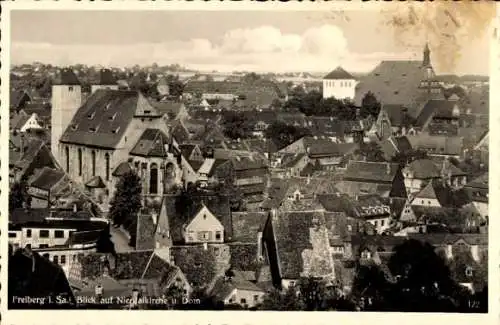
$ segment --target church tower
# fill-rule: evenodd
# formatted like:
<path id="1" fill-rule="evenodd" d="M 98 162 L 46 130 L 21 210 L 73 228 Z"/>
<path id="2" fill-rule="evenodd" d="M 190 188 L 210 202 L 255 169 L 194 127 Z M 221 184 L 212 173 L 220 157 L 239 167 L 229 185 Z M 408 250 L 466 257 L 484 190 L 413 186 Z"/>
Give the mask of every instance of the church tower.
<path id="1" fill-rule="evenodd" d="M 118 86 L 117 81 L 113 74 L 113 72 L 109 69 L 102 69 L 101 71 L 100 69 L 100 74 L 99 83 L 91 86 L 91 93 L 94 93 L 96 90 L 101 89 L 107 89 L 118 90 Z"/>
<path id="2" fill-rule="evenodd" d="M 430 55 L 430 50 L 427 42 L 426 44 L 423 53 L 423 65 L 424 67 L 428 67 L 431 66 Z"/>
<path id="3" fill-rule="evenodd" d="M 65 68 L 60 71 L 60 73 L 54 82 L 52 88 L 51 130 L 51 152 L 60 164 L 64 161 L 59 151 L 59 142 L 63 134 L 70 123 L 74 115 L 82 103 L 82 95 L 81 84 L 73 71 L 69 68 Z"/>

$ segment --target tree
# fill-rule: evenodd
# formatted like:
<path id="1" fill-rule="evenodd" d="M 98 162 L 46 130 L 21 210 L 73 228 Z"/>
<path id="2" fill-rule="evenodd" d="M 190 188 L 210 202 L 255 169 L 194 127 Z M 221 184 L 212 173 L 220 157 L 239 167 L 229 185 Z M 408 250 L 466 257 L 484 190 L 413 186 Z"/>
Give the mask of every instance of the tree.
<path id="1" fill-rule="evenodd" d="M 385 160 L 384 153 L 383 153 L 379 144 L 375 142 L 370 142 L 366 143 L 365 142 L 361 143 L 360 148 L 356 150 L 354 154 L 358 156 L 360 156 L 367 161 L 372 162 L 384 162 Z"/>
<path id="2" fill-rule="evenodd" d="M 117 185 L 115 195 L 111 202 L 110 206 L 109 216 L 113 223 L 113 226 L 118 227 L 123 225 L 127 228 L 133 230 L 133 225 L 136 221 L 138 213 L 142 206 L 142 202 L 141 194 L 142 192 L 141 179 L 135 172 L 131 171 L 122 176 Z M 130 231 L 131 236 L 136 231 Z"/>
<path id="3" fill-rule="evenodd" d="M 396 246 L 388 264 L 390 271 L 398 279 L 393 288 L 391 303 L 393 308 L 400 311 L 417 312 L 443 312 L 456 310 L 458 307 L 455 300 L 459 291 L 459 287 L 452 279 L 450 270 L 446 262 L 435 252 L 435 248 L 429 244 L 414 240 L 408 240 L 400 245 Z"/>
<path id="4" fill-rule="evenodd" d="M 223 113 L 222 122 L 224 135 L 232 139 L 244 139 L 249 137 L 252 129 L 252 126 L 250 122 L 241 112 L 230 111 L 226 111 Z"/>
<path id="5" fill-rule="evenodd" d="M 285 123 L 280 121 L 274 121 L 264 132 L 264 136 L 272 141 L 278 148 L 282 148 L 307 135 L 310 135 L 310 131 L 304 128 L 296 127 Z"/>
<path id="6" fill-rule="evenodd" d="M 22 179 L 21 181 L 14 183 L 9 193 L 9 211 L 27 206 L 30 206 L 31 202 L 31 196 L 27 192 L 27 184 L 25 179 Z"/>
<path id="7" fill-rule="evenodd" d="M 355 277 L 353 281 L 351 294 L 354 301 L 356 301 L 363 310 L 384 310 L 389 303 L 387 300 L 388 292 L 391 285 L 388 281 L 384 272 L 380 269 L 378 265 L 373 264 L 371 265 L 358 265 L 356 271 Z"/>
<path id="8" fill-rule="evenodd" d="M 367 117 L 371 115 L 375 118 L 377 118 L 380 112 L 381 106 L 380 102 L 377 99 L 374 94 L 370 91 L 366 93 L 362 100 L 361 108 L 361 112 L 360 112 L 362 117 Z"/>

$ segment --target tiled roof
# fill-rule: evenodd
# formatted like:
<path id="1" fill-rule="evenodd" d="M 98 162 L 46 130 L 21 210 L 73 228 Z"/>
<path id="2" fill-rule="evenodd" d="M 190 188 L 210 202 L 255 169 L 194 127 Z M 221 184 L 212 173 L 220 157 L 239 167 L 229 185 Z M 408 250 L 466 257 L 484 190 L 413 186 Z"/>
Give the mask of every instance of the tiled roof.
<path id="1" fill-rule="evenodd" d="M 458 135 L 458 131 L 459 127 L 458 126 L 454 124 L 444 123 L 433 123 L 431 122 L 428 126 L 427 128 L 430 135 L 439 135 L 456 136 Z"/>
<path id="2" fill-rule="evenodd" d="M 327 140 L 323 141 L 315 140 L 317 141 L 311 141 L 308 147 L 308 154 L 310 158 L 331 157 L 338 157 L 353 153 L 359 146 L 358 144 L 354 143 L 335 143 Z"/>
<path id="3" fill-rule="evenodd" d="M 217 259 L 215 253 L 215 248 L 219 249 L 223 249 L 223 247 L 218 247 L 208 246 L 206 251 L 202 245 L 195 245 L 193 246 L 175 246 L 171 248 L 171 252 L 174 258 L 174 264 L 179 267 L 186 277 L 191 286 L 196 287 L 203 287 L 210 283 L 217 275 L 217 265 L 216 267 Z"/>
<path id="4" fill-rule="evenodd" d="M 378 66 L 367 75 L 362 78 L 360 82 L 356 87 L 355 104 L 360 105 L 363 98 L 370 90 L 377 99 L 385 105 L 402 105 L 409 108 L 410 110 L 415 108 L 426 101 L 422 96 L 422 91 L 418 89 L 422 80 L 426 79 L 426 70 L 421 61 L 382 61 Z"/>
<path id="5" fill-rule="evenodd" d="M 79 231 L 71 232 L 71 234 L 68 240 L 67 244 L 71 246 L 72 245 L 82 245 L 95 243 L 100 239 L 102 234 L 102 230 L 91 230 L 89 231 Z"/>
<path id="6" fill-rule="evenodd" d="M 153 249 L 155 246 L 155 238 L 156 226 L 151 215 L 148 213 L 145 214 L 139 213 L 137 217 L 137 225 L 136 238 L 135 249 L 140 250 Z"/>
<path id="7" fill-rule="evenodd" d="M 424 150 L 429 151 L 430 154 L 453 155 L 461 155 L 462 151 L 463 143 L 463 138 L 459 137 L 443 136 L 419 134 L 420 135 L 412 135 L 406 136 L 414 149 L 420 149 Z"/>
<path id="8" fill-rule="evenodd" d="M 449 244 L 455 244 L 458 240 L 463 240 L 470 245 L 488 245 L 488 234 L 461 234 L 439 233 L 433 233 L 431 234 L 409 234 L 409 238 L 412 239 L 428 243 L 435 246 L 439 246 Z"/>
<path id="9" fill-rule="evenodd" d="M 257 236 L 258 232 L 262 232 L 268 216 L 268 212 L 232 212 L 232 226 L 233 240 L 238 242 L 249 243 L 257 243 Z"/>
<path id="10" fill-rule="evenodd" d="M 166 114 L 172 119 L 177 117 L 177 116 L 182 109 L 184 105 L 183 103 L 174 101 L 153 101 L 155 102 L 151 102 L 152 106 L 159 112 L 163 115 Z"/>
<path id="11" fill-rule="evenodd" d="M 420 112 L 416 120 L 415 126 L 422 127 L 428 123 L 433 117 L 451 119 L 449 118 L 453 118 L 453 110 L 457 102 L 445 100 L 431 99 L 426 103 Z"/>
<path id="12" fill-rule="evenodd" d="M 339 66 L 334 70 L 329 73 L 324 77 L 322 78 L 325 80 L 334 80 L 341 79 L 339 80 L 352 79 L 356 79 L 356 78 Z"/>
<path id="13" fill-rule="evenodd" d="M 188 202 L 182 200 L 180 196 L 166 195 L 162 203 L 165 207 L 169 222 L 170 232 L 173 242 L 182 243 L 184 240 L 182 233 L 183 226 L 201 209 L 203 203 L 214 216 L 220 221 L 224 228 L 224 237 L 226 241 L 230 240 L 232 236 L 231 215 L 229 198 L 224 196 L 207 195 L 199 194 L 194 194 L 189 197 Z"/>
<path id="14" fill-rule="evenodd" d="M 452 207 L 459 208 L 469 203 L 469 199 L 467 193 L 462 190 L 454 190 L 449 187 L 444 185 L 442 181 L 437 179 L 434 179 L 421 191 L 415 196 L 415 200 L 424 199 L 437 199 L 441 206 L 446 207 Z"/>
<path id="15" fill-rule="evenodd" d="M 399 104 L 384 104 L 382 108 L 387 114 L 392 126 L 395 127 L 403 126 L 405 123 L 405 114 L 406 114 L 404 105 Z"/>
<path id="16" fill-rule="evenodd" d="M 133 168 L 129 162 L 123 162 L 119 164 L 114 171 L 113 170 L 112 176 L 122 176 L 133 170 Z"/>
<path id="17" fill-rule="evenodd" d="M 237 269 L 243 271 L 257 271 L 262 264 L 262 262 L 258 261 L 258 247 L 256 239 L 254 243 L 229 243 L 230 253 L 230 264 L 232 268 Z"/>
<path id="18" fill-rule="evenodd" d="M 281 214 L 276 218 L 272 218 L 272 224 L 276 241 L 276 247 L 281 274 L 281 278 L 288 279 L 296 279 L 301 277 L 305 273 L 309 276 L 319 277 L 331 275 L 334 271 L 333 261 L 329 252 L 329 244 L 327 236 L 322 236 L 314 235 L 318 238 L 311 238 L 311 232 L 327 232 L 326 224 L 323 212 L 317 212 L 290 212 Z M 307 261 L 303 260 L 307 257 Z"/>
<path id="19" fill-rule="evenodd" d="M 375 162 L 354 161 L 350 161 L 344 174 L 344 180 L 355 181 L 364 181 L 375 182 L 392 183 L 396 175 L 399 170 L 399 165 L 395 163 Z"/>
<path id="20" fill-rule="evenodd" d="M 437 178 L 441 176 L 440 171 L 437 166 L 432 160 L 428 159 L 418 159 L 420 160 L 415 160 L 409 163 L 405 168 L 409 170 L 413 173 L 413 178 L 420 179 L 424 179 Z"/>
<path id="21" fill-rule="evenodd" d="M 60 181 L 65 177 L 65 173 L 63 171 L 47 167 L 44 168 L 36 172 L 31 177 L 28 182 L 30 186 L 35 187 L 40 189 L 49 190 Z"/>
<path id="22" fill-rule="evenodd" d="M 328 194 L 337 193 L 338 191 L 335 187 L 335 183 L 333 179 L 328 178 L 302 177 L 294 177 L 287 180 L 287 185 L 286 196 L 291 196 L 297 190 L 305 197 L 311 198 L 315 195 L 324 194 Z"/>
<path id="23" fill-rule="evenodd" d="M 171 126 L 171 134 L 174 139 L 179 143 L 183 143 L 188 140 L 189 140 L 190 136 L 189 130 L 186 127 L 182 121 L 178 120 L 176 120 Z"/>
<path id="24" fill-rule="evenodd" d="M 167 157 L 167 149 L 170 143 L 170 138 L 161 131 L 162 130 L 147 128 L 143 133 L 139 139 L 137 143 L 130 152 L 131 156 L 132 155 L 147 157 Z"/>
<path id="25" fill-rule="evenodd" d="M 134 91 L 110 90 L 96 90 L 77 111 L 68 127 L 61 138 L 61 142 L 85 145 L 89 145 L 106 148 L 115 148 L 121 139 L 127 128 L 134 116 L 144 114 L 145 111 L 150 111 L 151 116 L 155 115 L 154 109 L 149 103 L 144 96 Z"/>
<path id="26" fill-rule="evenodd" d="M 489 189 L 489 173 L 487 172 L 482 175 L 476 178 L 469 182 L 465 185 L 466 187 L 482 189 Z"/>
<path id="27" fill-rule="evenodd" d="M 53 81 L 54 86 L 55 85 L 81 85 L 81 84 L 74 72 L 74 71 L 68 68 L 64 68 L 58 73 L 56 75 Z"/>
<path id="28" fill-rule="evenodd" d="M 210 293 L 216 301 L 224 301 L 235 290 L 249 291 L 257 293 L 264 292 L 264 290 L 255 284 L 247 280 L 241 272 L 237 270 L 232 270 L 232 276 L 230 279 L 226 279 L 223 277 L 218 278 L 213 287 Z"/>
<path id="29" fill-rule="evenodd" d="M 15 114 L 10 121 L 10 127 L 15 130 L 18 130 L 22 128 L 30 118 L 32 116 L 30 115 L 21 113 L 19 114 Z"/>
<path id="30" fill-rule="evenodd" d="M 368 183 L 365 181 L 351 181 L 345 180 L 335 184 L 335 187 L 342 193 L 349 194 L 347 195 L 352 196 L 370 194 L 377 194 L 384 197 L 390 197 L 392 190 L 392 184 L 384 182 L 380 183 Z"/>

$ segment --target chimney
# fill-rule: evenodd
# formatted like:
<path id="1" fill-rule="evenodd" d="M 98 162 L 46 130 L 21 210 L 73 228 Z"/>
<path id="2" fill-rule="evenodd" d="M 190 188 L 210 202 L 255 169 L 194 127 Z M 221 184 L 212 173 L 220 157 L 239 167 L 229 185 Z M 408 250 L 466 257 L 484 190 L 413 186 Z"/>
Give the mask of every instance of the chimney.
<path id="1" fill-rule="evenodd" d="M 74 203 L 73 206 L 73 212 L 76 212 L 74 213 L 78 212 L 78 207 L 76 203 Z"/>
<path id="2" fill-rule="evenodd" d="M 208 243 L 204 242 L 206 243 L 203 243 L 203 247 L 206 252 L 208 249 Z"/>
<path id="3" fill-rule="evenodd" d="M 386 163 L 386 171 L 387 175 L 390 175 L 391 173 L 391 167 L 390 163 Z"/>
<path id="4" fill-rule="evenodd" d="M 311 178 L 309 174 L 307 175 L 306 184 L 309 185 L 311 181 Z"/>

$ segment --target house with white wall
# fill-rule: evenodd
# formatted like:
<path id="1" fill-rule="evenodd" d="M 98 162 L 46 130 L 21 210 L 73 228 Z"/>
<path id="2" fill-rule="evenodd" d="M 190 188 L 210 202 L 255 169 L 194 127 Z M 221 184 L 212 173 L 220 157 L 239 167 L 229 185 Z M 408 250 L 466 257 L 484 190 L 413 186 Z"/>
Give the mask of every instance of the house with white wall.
<path id="1" fill-rule="evenodd" d="M 333 97 L 337 99 L 354 99 L 355 95 L 355 88 L 357 83 L 356 78 L 342 68 L 338 67 L 332 71 L 323 78 L 323 98 L 331 98 Z"/>

